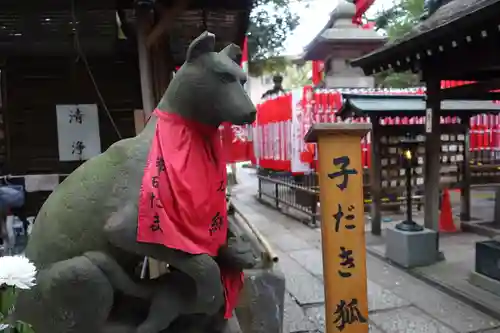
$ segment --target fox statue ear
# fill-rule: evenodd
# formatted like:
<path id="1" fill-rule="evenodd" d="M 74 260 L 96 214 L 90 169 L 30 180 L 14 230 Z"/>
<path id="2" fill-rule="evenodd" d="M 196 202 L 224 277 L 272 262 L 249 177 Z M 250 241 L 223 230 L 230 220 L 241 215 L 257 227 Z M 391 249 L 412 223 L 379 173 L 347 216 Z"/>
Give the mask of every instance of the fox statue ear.
<path id="1" fill-rule="evenodd" d="M 205 31 L 191 43 L 187 51 L 186 62 L 191 62 L 195 60 L 200 56 L 207 53 L 214 52 L 215 44 L 215 35 L 207 31 Z"/>
<path id="2" fill-rule="evenodd" d="M 224 54 L 227 56 L 236 63 L 237 63 L 238 65 L 241 60 L 242 53 L 241 49 L 238 45 L 232 44 L 228 44 L 221 52 L 220 50 L 220 54 Z"/>

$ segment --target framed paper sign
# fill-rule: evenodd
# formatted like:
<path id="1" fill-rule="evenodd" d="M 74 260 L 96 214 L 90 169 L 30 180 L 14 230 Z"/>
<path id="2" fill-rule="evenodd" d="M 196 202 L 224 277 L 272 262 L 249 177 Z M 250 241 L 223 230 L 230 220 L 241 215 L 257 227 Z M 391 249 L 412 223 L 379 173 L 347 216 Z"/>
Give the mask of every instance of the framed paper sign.
<path id="1" fill-rule="evenodd" d="M 98 109 L 96 104 L 81 104 L 77 105 L 56 105 L 58 137 L 59 161 L 80 161 L 87 160 L 101 153 L 101 146 L 99 128 Z"/>

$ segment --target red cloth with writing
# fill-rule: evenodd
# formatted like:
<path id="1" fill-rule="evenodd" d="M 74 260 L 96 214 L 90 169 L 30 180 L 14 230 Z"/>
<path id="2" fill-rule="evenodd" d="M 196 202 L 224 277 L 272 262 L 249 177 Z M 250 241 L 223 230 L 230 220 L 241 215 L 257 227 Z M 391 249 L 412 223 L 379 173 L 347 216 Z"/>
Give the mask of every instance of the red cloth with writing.
<path id="1" fill-rule="evenodd" d="M 178 115 L 155 110 L 154 114 L 158 119 L 143 177 L 139 201 L 137 241 L 158 244 L 192 254 L 207 254 L 213 257 L 217 256 L 219 248 L 226 243 L 228 226 L 227 217 L 227 206 L 225 198 L 226 176 L 225 160 L 222 151 L 218 129 L 207 125 L 185 119 Z M 221 268 L 221 276 L 225 291 L 226 305 L 225 312 L 226 318 L 230 318 L 243 283 L 243 272 L 233 273 Z"/>

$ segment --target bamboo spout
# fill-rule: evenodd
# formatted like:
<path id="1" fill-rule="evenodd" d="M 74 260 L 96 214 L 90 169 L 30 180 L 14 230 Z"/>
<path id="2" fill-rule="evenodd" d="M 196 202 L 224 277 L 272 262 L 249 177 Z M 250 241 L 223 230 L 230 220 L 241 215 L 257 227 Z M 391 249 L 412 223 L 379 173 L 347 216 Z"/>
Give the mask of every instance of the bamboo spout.
<path id="1" fill-rule="evenodd" d="M 241 212 L 234 204 L 232 201 L 233 208 L 235 213 L 239 215 L 245 224 L 250 230 L 253 234 L 261 246 L 263 250 L 263 256 L 265 260 L 272 264 L 278 262 L 279 258 L 272 248 L 271 246 L 265 238 Z"/>

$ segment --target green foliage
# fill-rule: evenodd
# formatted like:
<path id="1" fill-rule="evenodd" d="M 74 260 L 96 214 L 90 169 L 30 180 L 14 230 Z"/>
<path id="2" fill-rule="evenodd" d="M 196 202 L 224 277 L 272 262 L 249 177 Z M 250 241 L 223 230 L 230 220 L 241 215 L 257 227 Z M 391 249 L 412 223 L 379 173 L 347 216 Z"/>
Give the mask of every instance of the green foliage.
<path id="1" fill-rule="evenodd" d="M 311 62 L 307 62 L 302 66 L 291 65 L 285 70 L 284 75 L 283 87 L 288 90 L 305 86 L 306 85 L 312 85 L 312 80 L 311 76 L 312 72 L 312 67 Z"/>
<path id="2" fill-rule="evenodd" d="M 382 88 L 402 88 L 415 87 L 420 85 L 420 80 L 418 75 L 411 72 L 395 73 L 391 71 L 387 71 L 374 75 L 376 84 L 377 87 Z"/>
<path id="3" fill-rule="evenodd" d="M 34 333 L 32 327 L 28 324 L 21 321 L 16 321 L 12 319 L 12 315 L 14 311 L 14 306 L 16 301 L 17 295 L 17 290 L 13 287 L 0 287 L 0 333 Z"/>
<path id="4" fill-rule="evenodd" d="M 296 14 L 292 12 L 289 5 L 292 1 L 296 3 L 303 0 L 256 0 L 254 8 L 251 14 L 248 35 L 249 67 L 249 72 L 254 76 L 259 76 L 266 72 L 279 72 L 284 70 L 287 65 L 283 58 L 278 56 L 284 49 L 284 44 L 286 39 L 290 34 L 299 25 L 299 18 Z"/>
<path id="5" fill-rule="evenodd" d="M 275 57 L 266 58 L 251 60 L 249 64 L 249 71 L 251 75 L 256 77 L 260 76 L 265 73 L 283 73 L 286 71 L 287 67 L 291 65 L 290 61 L 287 60 L 286 57 L 280 56 L 273 56 Z"/>
<path id="6" fill-rule="evenodd" d="M 416 25 L 420 22 L 424 13 L 424 0 L 401 0 L 392 6 L 392 7 L 377 14 L 375 21 L 377 29 L 385 30 L 389 39 L 389 43 L 401 38 L 409 32 Z M 396 88 L 402 88 L 415 86 L 419 85 L 419 79 L 418 75 L 409 72 L 401 73 L 396 73 L 389 71 L 375 75 L 377 86 L 387 88 L 391 87 Z"/>

